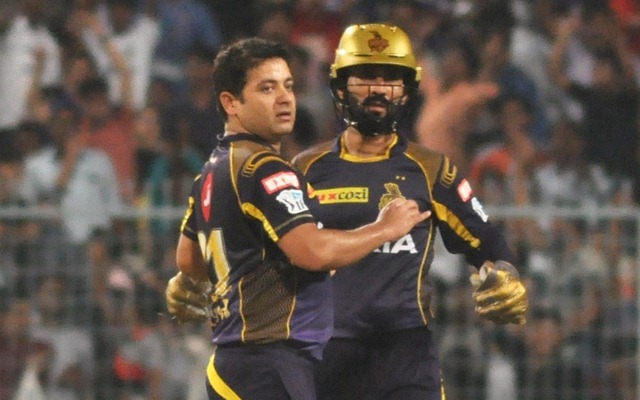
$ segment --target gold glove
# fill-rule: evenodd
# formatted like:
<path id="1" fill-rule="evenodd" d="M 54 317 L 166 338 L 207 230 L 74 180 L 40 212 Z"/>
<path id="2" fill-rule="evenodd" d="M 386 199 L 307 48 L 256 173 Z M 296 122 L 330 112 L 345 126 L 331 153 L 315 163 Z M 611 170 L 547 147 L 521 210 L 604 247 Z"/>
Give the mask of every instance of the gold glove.
<path id="1" fill-rule="evenodd" d="M 473 274 L 470 279 L 474 288 L 473 297 L 476 303 L 475 312 L 479 317 L 501 324 L 509 323 L 522 324 L 526 323 L 526 314 L 528 303 L 526 289 L 520 280 L 517 270 L 509 263 L 505 261 L 486 261 L 477 273 Z"/>
<path id="2" fill-rule="evenodd" d="M 168 311 L 177 319 L 181 322 L 194 321 L 204 321 L 212 315 L 210 307 L 212 303 L 210 295 L 212 288 L 211 282 L 203 281 L 196 282 L 181 272 L 180 272 L 169 280 L 165 293 Z"/>

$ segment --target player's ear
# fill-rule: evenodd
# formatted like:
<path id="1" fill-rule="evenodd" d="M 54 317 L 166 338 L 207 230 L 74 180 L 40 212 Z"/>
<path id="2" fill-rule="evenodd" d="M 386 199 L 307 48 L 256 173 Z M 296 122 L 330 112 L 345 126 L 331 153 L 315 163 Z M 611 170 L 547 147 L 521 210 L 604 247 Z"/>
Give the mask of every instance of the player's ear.
<path id="1" fill-rule="evenodd" d="M 236 107 L 238 99 L 234 95 L 229 92 L 224 92 L 220 93 L 219 97 L 220 103 L 227 115 L 236 115 Z"/>

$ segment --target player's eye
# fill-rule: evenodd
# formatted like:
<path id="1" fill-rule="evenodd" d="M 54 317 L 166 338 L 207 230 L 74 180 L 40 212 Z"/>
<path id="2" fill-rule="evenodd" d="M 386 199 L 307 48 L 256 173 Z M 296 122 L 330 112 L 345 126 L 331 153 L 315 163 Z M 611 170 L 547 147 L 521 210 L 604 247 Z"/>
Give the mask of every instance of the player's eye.
<path id="1" fill-rule="evenodd" d="M 269 93 L 273 91 L 274 89 L 274 85 L 270 85 L 264 85 L 260 87 L 260 91 L 264 93 Z"/>

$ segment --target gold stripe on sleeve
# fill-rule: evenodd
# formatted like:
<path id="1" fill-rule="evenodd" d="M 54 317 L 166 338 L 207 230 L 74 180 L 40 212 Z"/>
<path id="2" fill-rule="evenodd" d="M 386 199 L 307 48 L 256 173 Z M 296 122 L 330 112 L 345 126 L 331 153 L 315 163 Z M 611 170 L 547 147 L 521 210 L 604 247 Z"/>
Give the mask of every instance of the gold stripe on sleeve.
<path id="1" fill-rule="evenodd" d="M 443 204 L 433 201 L 434 210 L 438 216 L 439 219 L 446 222 L 457 235 L 466 241 L 474 248 L 478 248 L 480 245 L 480 240 L 476 237 L 469 231 L 455 214 Z"/>
<path id="2" fill-rule="evenodd" d="M 262 223 L 264 229 L 268 234 L 271 239 L 276 243 L 279 239 L 279 238 L 275 230 L 271 225 L 265 216 L 257 207 L 250 203 L 243 203 L 241 206 L 242 211 L 247 215 L 254 217 Z"/>

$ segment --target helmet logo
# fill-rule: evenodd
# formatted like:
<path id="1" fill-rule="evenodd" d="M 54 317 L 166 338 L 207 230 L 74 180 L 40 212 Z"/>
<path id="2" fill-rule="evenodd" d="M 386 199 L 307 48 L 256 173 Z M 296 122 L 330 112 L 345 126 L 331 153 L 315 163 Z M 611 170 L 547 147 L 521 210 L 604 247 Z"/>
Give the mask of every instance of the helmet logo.
<path id="1" fill-rule="evenodd" d="M 381 36 L 378 31 L 371 31 L 372 35 L 373 33 L 374 38 L 368 40 L 367 43 L 371 51 L 381 52 L 386 49 L 389 45 L 389 41 Z"/>

